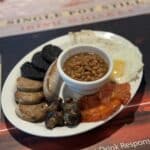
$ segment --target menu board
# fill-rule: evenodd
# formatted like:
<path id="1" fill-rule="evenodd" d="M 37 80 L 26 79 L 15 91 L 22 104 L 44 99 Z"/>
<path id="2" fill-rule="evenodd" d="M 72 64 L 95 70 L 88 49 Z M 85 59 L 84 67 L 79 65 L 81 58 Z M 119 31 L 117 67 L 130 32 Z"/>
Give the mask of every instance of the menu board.
<path id="1" fill-rule="evenodd" d="M 85 24 L 102 21 L 125 17 L 142 14 L 150 13 L 150 0 L 93 0 L 57 0 L 57 5 L 55 0 L 37 0 L 39 1 L 29 0 L 24 1 L 16 0 L 0 0 L 0 37 L 4 37 L 7 36 L 33 32 L 46 30 L 60 28 L 77 25 Z"/>

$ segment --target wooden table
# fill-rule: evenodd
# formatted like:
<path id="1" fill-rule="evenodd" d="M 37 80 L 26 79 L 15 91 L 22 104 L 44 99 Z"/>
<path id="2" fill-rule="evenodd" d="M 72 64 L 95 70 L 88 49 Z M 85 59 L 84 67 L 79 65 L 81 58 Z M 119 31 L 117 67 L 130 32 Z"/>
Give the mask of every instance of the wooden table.
<path id="1" fill-rule="evenodd" d="M 27 53 L 37 46 L 49 40 L 65 34 L 71 31 L 77 31 L 81 29 L 85 29 L 102 30 L 113 32 L 121 35 L 125 37 L 131 41 L 138 46 L 143 54 L 144 64 L 144 74 L 143 78 L 142 83 L 136 95 L 132 101 L 127 108 L 116 117 L 104 125 L 93 130 L 83 134 L 70 137 L 62 138 L 42 138 L 27 134 L 17 129 L 8 122 L 6 118 L 2 115 L 0 123 L 0 149 L 8 150 L 21 150 L 26 149 L 47 150 L 45 149 L 54 150 L 62 150 L 85 149 L 105 150 L 118 149 L 122 149 L 129 150 L 133 145 L 135 149 L 144 150 L 150 150 L 150 60 L 150 15 L 144 15 L 142 16 L 132 17 L 118 20 L 79 26 L 48 31 L 31 34 L 16 36 L 5 38 L 0 39 L 0 51 L 2 54 L 2 64 L 3 68 L 2 73 L 3 82 L 10 71 L 17 62 Z"/>

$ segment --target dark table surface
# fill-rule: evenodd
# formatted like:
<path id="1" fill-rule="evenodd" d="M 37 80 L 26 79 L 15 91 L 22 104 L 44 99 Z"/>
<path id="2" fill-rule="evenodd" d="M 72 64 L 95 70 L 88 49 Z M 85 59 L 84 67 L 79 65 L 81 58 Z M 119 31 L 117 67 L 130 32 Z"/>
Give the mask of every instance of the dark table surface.
<path id="1" fill-rule="evenodd" d="M 30 135 L 22 132 L 15 128 L 3 117 L 0 122 L 0 149 L 44 149 L 42 150 L 49 149 L 55 150 L 62 149 L 78 149 L 91 147 L 91 149 L 97 148 L 101 145 L 113 144 L 116 142 L 123 142 L 115 135 L 121 132 L 126 138 L 129 131 L 135 129 L 140 129 L 143 133 L 135 135 L 128 135 L 129 142 L 133 138 L 135 140 L 150 139 L 150 105 L 141 108 L 141 105 L 136 105 L 145 102 L 150 102 L 150 61 L 149 63 L 150 57 L 150 15 L 142 15 L 133 17 L 115 20 L 111 21 L 101 22 L 91 24 L 72 27 L 35 33 L 16 36 L 9 37 L 0 39 L 0 52 L 2 55 L 2 81 L 3 83 L 8 74 L 14 66 L 22 57 L 33 49 L 45 42 L 52 39 L 62 35 L 66 34 L 71 31 L 78 31 L 81 29 L 88 29 L 108 31 L 118 34 L 126 38 L 131 41 L 140 48 L 143 55 L 144 67 L 144 76 L 140 88 L 131 105 L 135 105 L 132 110 L 128 109 L 123 112 L 118 116 L 108 123 L 101 127 L 95 129 L 89 132 L 71 137 L 63 138 L 42 138 Z M 137 147 L 137 149 L 148 150 L 150 149 L 150 143 L 143 146 L 145 147 Z M 128 126 L 124 129 L 124 124 L 128 124 Z M 127 111 L 133 113 L 124 113 Z M 132 125 L 135 128 L 131 129 Z M 143 122 L 144 125 L 139 123 Z M 143 131 L 145 127 L 146 131 Z M 140 112 L 142 108 L 142 113 Z"/>

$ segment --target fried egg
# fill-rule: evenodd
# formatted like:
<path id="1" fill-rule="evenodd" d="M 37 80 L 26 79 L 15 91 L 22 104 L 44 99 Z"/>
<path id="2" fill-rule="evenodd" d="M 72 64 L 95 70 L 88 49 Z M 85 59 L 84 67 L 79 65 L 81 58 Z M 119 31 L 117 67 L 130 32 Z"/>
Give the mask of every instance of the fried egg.
<path id="1" fill-rule="evenodd" d="M 113 70 L 111 76 L 111 80 L 116 82 L 119 83 L 129 82 L 137 78 L 138 76 L 138 72 L 140 72 L 143 67 L 142 59 L 142 55 L 139 52 L 136 47 L 132 48 L 127 46 L 123 47 L 118 45 L 118 48 L 116 49 L 107 49 L 108 52 L 112 58 L 113 62 Z"/>
<path id="2" fill-rule="evenodd" d="M 110 79 L 115 82 L 120 83 L 130 82 L 138 77 L 138 73 L 143 69 L 143 66 L 142 55 L 139 49 L 133 44 L 127 40 L 121 37 L 110 33 L 102 32 L 99 34 L 96 32 L 89 30 L 85 30 L 83 31 L 72 33 L 69 34 L 71 41 L 72 45 L 82 44 L 86 44 L 98 47 L 103 49 L 108 52 L 113 61 L 113 70 Z"/>

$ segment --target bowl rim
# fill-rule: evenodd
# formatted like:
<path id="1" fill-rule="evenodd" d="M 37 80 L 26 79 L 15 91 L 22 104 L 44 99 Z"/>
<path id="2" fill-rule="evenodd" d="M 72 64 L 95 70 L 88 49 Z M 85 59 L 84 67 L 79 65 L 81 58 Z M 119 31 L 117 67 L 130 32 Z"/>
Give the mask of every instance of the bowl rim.
<path id="1" fill-rule="evenodd" d="M 112 59 L 108 53 L 103 49 L 95 46 L 93 46 L 86 44 L 82 45 L 84 44 L 80 45 L 78 45 L 80 44 L 73 46 L 66 50 L 62 52 L 59 56 L 57 60 L 57 65 L 58 71 L 61 77 L 62 76 L 64 77 L 62 78 L 68 79 L 66 80 L 72 83 L 83 85 L 91 85 L 99 83 L 105 81 L 110 75 L 113 69 L 113 63 Z M 61 66 L 61 63 L 65 55 L 67 55 L 68 51 L 75 51 L 72 49 L 78 48 L 80 47 L 88 47 L 96 49 L 103 53 L 104 53 L 107 58 L 109 62 L 109 68 L 107 72 L 104 76 L 99 79 L 91 81 L 80 81 L 72 78 L 64 72 Z"/>

